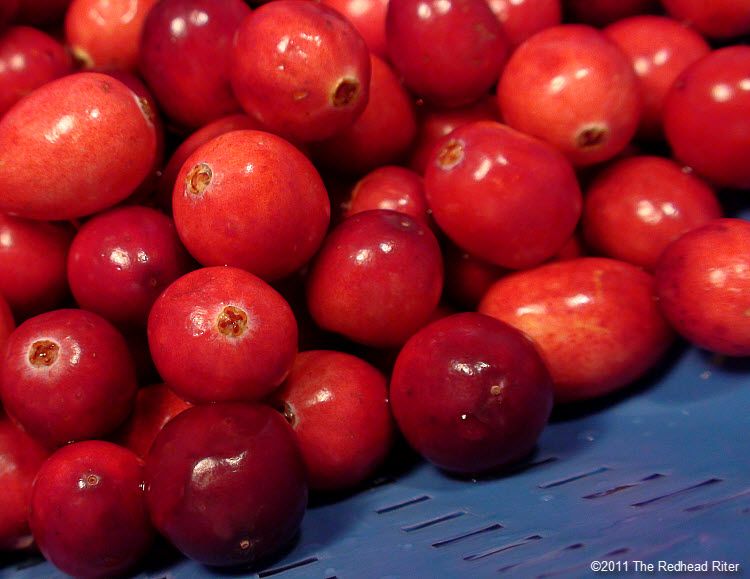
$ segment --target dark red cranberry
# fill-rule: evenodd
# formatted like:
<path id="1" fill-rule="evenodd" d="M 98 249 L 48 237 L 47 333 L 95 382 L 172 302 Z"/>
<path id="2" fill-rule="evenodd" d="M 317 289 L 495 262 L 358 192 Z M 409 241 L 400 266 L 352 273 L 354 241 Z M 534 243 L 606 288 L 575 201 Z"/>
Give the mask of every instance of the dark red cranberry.
<path id="1" fill-rule="evenodd" d="M 512 325 L 532 338 L 540 348 L 555 383 L 555 399 L 559 402 L 587 399 L 603 395 L 627 386 L 656 364 L 671 343 L 673 334 L 656 305 L 653 277 L 634 265 L 606 258 L 582 258 L 544 265 L 534 269 L 505 276 L 493 285 L 481 301 L 479 311 Z"/>
<path id="2" fill-rule="evenodd" d="M 234 131 L 220 136 L 201 146 L 186 160 L 177 176 L 173 197 L 173 209 L 176 228 L 188 251 L 201 263 L 208 266 L 225 264 L 245 269 L 266 280 L 279 279 L 302 267 L 316 252 L 327 230 L 330 218 L 330 205 L 324 185 L 314 166 L 300 151 L 280 137 L 262 131 Z"/>
<path id="3" fill-rule="evenodd" d="M 15 321 L 10 307 L 0 293 L 0 353 L 3 352 L 7 340 L 15 328 Z"/>
<path id="4" fill-rule="evenodd" d="M 636 132 L 642 108 L 639 85 L 630 61 L 617 45 L 600 31 L 588 26 L 569 24 L 545 29 L 528 40 L 513 53 L 503 73 L 497 88 L 499 104 L 503 120 L 513 128 L 546 141 L 558 148 L 577 166 L 589 165 L 612 158 L 624 149 Z"/>
<path id="5" fill-rule="evenodd" d="M 150 514 L 157 529 L 177 548 L 189 557 L 207 565 L 232 566 L 253 564 L 279 552 L 295 535 L 304 515 L 307 499 L 304 465 L 292 429 L 278 412 L 266 406 L 235 403 L 222 403 L 187 409 L 170 421 L 158 435 L 146 460 L 147 496 Z"/>
<path id="6" fill-rule="evenodd" d="M 179 240 L 171 219 L 156 210 L 138 206 L 119 208 L 97 215 L 83 225 L 74 238 L 68 257 L 68 278 L 73 295 L 81 308 L 95 312 L 120 327 L 132 327 L 145 326 L 152 304 L 166 287 L 190 269 L 191 260 Z"/>
<path id="7" fill-rule="evenodd" d="M 2 31 L 5 26 L 13 21 L 18 11 L 20 0 L 5 0 L 0 6 L 0 31 Z M 383 15 L 383 21 L 385 17 L 385 12 Z"/>
<path id="8" fill-rule="evenodd" d="M 561 0 L 488 0 L 489 6 L 497 17 L 512 49 L 516 47 L 534 34 L 546 28 L 561 24 L 562 14 Z"/>
<path id="9" fill-rule="evenodd" d="M 235 93 L 244 110 L 272 132 L 297 141 L 306 142 L 329 138 L 350 126 L 365 108 L 369 97 L 370 71 L 369 51 L 361 35 L 339 12 L 322 4 L 301 0 L 278 0 L 259 7 L 242 24 L 237 34 L 232 55 L 231 81 Z"/>
<path id="10" fill-rule="evenodd" d="M 45 449 L 10 421 L 0 410 L 0 487 L 2 491 L 0 495 L 0 552 L 26 549 L 32 545 L 33 541 L 28 522 L 28 509 L 33 481 L 40 467 L 47 457 L 48 453 Z"/>
<path id="11" fill-rule="evenodd" d="M 496 265 L 514 269 L 531 267 L 553 256 L 572 234 L 581 212 L 581 195 L 572 166 L 558 151 L 544 142 L 516 131 L 502 124 L 484 121 L 464 125 L 442 139 L 433 151 L 425 173 L 425 191 L 436 222 L 452 241 L 475 256 Z"/>
<path id="12" fill-rule="evenodd" d="M 445 293 L 455 304 L 469 310 L 474 310 L 485 293 L 500 277 L 509 272 L 505 268 L 483 261 L 469 254 L 454 244 L 449 243 L 446 248 L 444 254 L 445 282 Z"/>
<path id="13" fill-rule="evenodd" d="M 662 4 L 670 16 L 686 23 L 705 36 L 718 39 L 728 39 L 738 37 L 750 33 L 750 0 L 662 0 Z"/>
<path id="14" fill-rule="evenodd" d="M 578 229 L 570 237 L 562 247 L 549 261 L 564 261 L 574 259 L 588 255 L 587 247 L 584 244 Z"/>
<path id="15" fill-rule="evenodd" d="M 259 400 L 267 395 L 284 380 L 292 365 L 297 351 L 297 329 L 295 319 L 287 302 L 265 282 L 246 271 L 229 267 L 213 267 L 200 269 L 184 275 L 167 288 L 154 304 L 149 317 L 148 336 L 154 363 L 167 384 L 182 398 L 193 402 L 246 401 Z"/>
<path id="16" fill-rule="evenodd" d="M 0 393 L 5 410 L 33 437 L 47 446 L 59 446 L 71 441 L 104 436 L 118 427 L 130 413 L 136 392 L 136 383 L 133 363 L 124 339 L 106 320 L 90 312 L 69 309 L 49 312 L 30 319 L 19 326 L 9 338 L 0 370 Z"/>
<path id="17" fill-rule="evenodd" d="M 155 5 L 146 18 L 140 43 L 140 70 L 166 115 L 180 126 L 195 128 L 240 109 L 231 88 L 229 78 L 229 62 L 233 38 L 241 22 L 251 11 L 242 0 L 162 0 Z"/>
<path id="18" fill-rule="evenodd" d="M 387 455 L 392 439 L 392 425 L 385 377 L 374 367 L 357 357 L 340 352 L 319 350 L 303 352 L 298 355 L 288 377 L 280 389 L 274 393 L 271 403 L 283 414 L 294 430 L 307 469 L 308 483 L 312 489 L 327 491 L 340 490 L 356 486 L 370 477 Z"/>
<path id="19" fill-rule="evenodd" d="M 386 34 L 389 57 L 408 88 L 428 101 L 438 106 L 457 107 L 475 102 L 487 93 L 495 83 L 506 61 L 510 45 L 498 21 L 485 0 L 389 0 L 386 22 Z M 451 39 L 450 48 L 445 47 L 446 37 Z"/>
<path id="20" fill-rule="evenodd" d="M 443 282 L 442 259 L 437 241 L 427 226 L 406 215 L 386 210 L 374 210 L 357 214 L 344 221 L 329 235 L 311 268 L 307 286 L 308 307 L 317 324 L 324 329 L 339 333 L 359 343 L 377 347 L 398 346 L 427 322 L 439 300 Z"/>
<path id="21" fill-rule="evenodd" d="M 337 10 L 346 17 L 362 36 L 371 52 L 381 58 L 387 58 L 387 51 L 385 27 L 388 0 L 321 0 L 326 4 Z"/>
<path id="22" fill-rule="evenodd" d="M 19 0 L 19 9 L 17 19 L 18 22 L 28 23 L 33 26 L 51 26 L 61 21 L 71 1 L 72 0 Z"/>
<path id="23" fill-rule="evenodd" d="M 62 571 L 75 577 L 106 578 L 121 576 L 133 570 L 146 554 L 153 540 L 154 532 L 150 522 L 145 500 L 143 462 L 130 451 L 114 444 L 102 441 L 86 441 L 69 445 L 56 451 L 42 466 L 34 482 L 30 506 L 30 524 L 36 543 L 46 558 Z"/>
<path id="24" fill-rule="evenodd" d="M 588 244 L 598 252 L 652 270 L 665 247 L 684 233 L 722 215 L 722 209 L 712 189 L 705 183 L 670 160 L 658 157 L 636 156 L 617 162 L 598 175 L 589 188 L 585 197 L 583 226 Z"/>
<path id="25" fill-rule="evenodd" d="M 428 208 L 425 196 L 422 177 L 411 170 L 396 166 L 382 166 L 369 173 L 359 180 L 352 190 L 350 199 L 346 203 L 345 218 L 367 210 L 380 209 L 391 210 L 406 214 L 425 224 L 429 224 Z"/>
<path id="26" fill-rule="evenodd" d="M 750 45 L 737 45 L 713 51 L 686 69 L 676 80 L 667 95 L 664 106 L 664 131 L 675 156 L 703 176 L 719 185 L 740 188 L 750 188 L 750 75 Z"/>
<path id="27" fill-rule="evenodd" d="M 427 326 L 409 340 L 398 355 L 391 380 L 390 393 L 395 418 L 407 441 L 428 460 L 441 468 L 455 472 L 476 474 L 496 469 L 523 458 L 532 450 L 549 417 L 553 402 L 553 392 L 550 374 L 531 340 L 510 326 L 482 314 L 464 313 L 444 318 Z"/>
<path id="28" fill-rule="evenodd" d="M 604 26 L 625 18 L 655 11 L 658 7 L 657 0 L 563 0 L 568 14 L 573 20 L 595 26 Z"/>

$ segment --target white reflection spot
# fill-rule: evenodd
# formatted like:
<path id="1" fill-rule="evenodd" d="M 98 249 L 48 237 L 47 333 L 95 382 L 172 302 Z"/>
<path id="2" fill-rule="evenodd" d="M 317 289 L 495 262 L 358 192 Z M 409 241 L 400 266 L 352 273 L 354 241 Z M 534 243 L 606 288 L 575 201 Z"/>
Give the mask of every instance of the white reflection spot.
<path id="1" fill-rule="evenodd" d="M 640 76 L 644 76 L 648 72 L 650 68 L 650 63 L 648 59 L 644 57 L 639 57 L 635 59 L 633 64 L 635 72 Z"/>
<path id="2" fill-rule="evenodd" d="M 356 253 L 355 257 L 355 261 L 359 264 L 364 263 L 370 259 L 371 253 L 369 249 L 361 249 Z"/>
<path id="3" fill-rule="evenodd" d="M 329 389 L 323 388 L 316 393 L 315 400 L 319 403 L 323 403 L 329 401 L 333 396 Z"/>
<path id="4" fill-rule="evenodd" d="M 433 3 L 438 14 L 445 14 L 451 10 L 451 4 L 450 0 L 437 0 Z"/>
<path id="5" fill-rule="evenodd" d="M 109 258 L 111 262 L 115 264 L 120 268 L 124 268 L 129 267 L 131 263 L 129 254 L 124 249 L 120 248 L 116 248 L 111 251 Z"/>
<path id="6" fill-rule="evenodd" d="M 245 172 L 248 173 L 252 173 L 254 170 L 254 166 L 252 163 L 248 163 L 245 167 Z"/>
<path id="7" fill-rule="evenodd" d="M 528 315 L 532 315 L 545 314 L 546 310 L 545 306 L 541 304 L 531 304 L 517 308 L 515 314 L 518 316 Z"/>
<path id="8" fill-rule="evenodd" d="M 729 85 L 725 84 L 716 84 L 712 89 L 711 93 L 714 100 L 718 102 L 725 102 L 731 99 L 733 93 L 732 89 Z"/>
<path id="9" fill-rule="evenodd" d="M 13 242 L 13 238 L 12 234 L 8 231 L 2 231 L 0 234 L 0 247 L 6 248 L 11 247 Z"/>
<path id="10" fill-rule="evenodd" d="M 591 298 L 584 294 L 580 293 L 565 299 L 566 304 L 570 307 L 575 307 L 586 304 L 591 302 Z"/>
<path id="11" fill-rule="evenodd" d="M 81 349 L 79 345 L 74 342 L 71 346 L 72 352 L 72 356 L 70 357 L 70 361 L 71 365 L 76 365 L 79 363 L 81 355 Z"/>
<path id="12" fill-rule="evenodd" d="M 558 93 L 564 88 L 567 83 L 566 78 L 562 75 L 556 75 L 550 82 L 550 91 L 554 93 Z"/>
<path id="13" fill-rule="evenodd" d="M 474 180 L 479 181 L 483 180 L 487 175 L 490 169 L 491 169 L 492 163 L 490 159 L 484 158 L 477 169 L 474 171 L 473 176 Z"/>
<path id="14" fill-rule="evenodd" d="M 207 310 L 201 308 L 197 308 L 192 311 L 189 318 L 189 322 L 192 336 L 196 337 L 202 335 L 209 329 L 208 314 Z"/>
<path id="15" fill-rule="evenodd" d="M 241 463 L 247 455 L 247 451 L 244 451 L 235 457 L 223 458 L 207 457 L 197 462 L 193 468 L 191 479 L 194 484 L 199 488 L 204 488 L 213 482 L 214 470 L 218 467 L 235 467 Z"/>
<path id="16" fill-rule="evenodd" d="M 746 91 L 750 91 L 750 78 L 744 78 L 738 82 L 738 87 L 742 90 Z"/>
<path id="17" fill-rule="evenodd" d="M 279 41 L 277 44 L 277 51 L 283 55 L 286 51 L 290 42 L 290 40 L 289 36 L 283 36 Z"/>
<path id="18" fill-rule="evenodd" d="M 465 363 L 459 362 L 455 362 L 453 365 L 453 369 L 458 372 L 468 376 L 472 376 L 474 374 L 473 369 L 470 365 Z"/>
<path id="19" fill-rule="evenodd" d="M 653 62 L 658 66 L 664 65 L 667 61 L 669 57 L 669 52 L 665 49 L 661 49 L 657 51 L 653 58 Z"/>
<path id="20" fill-rule="evenodd" d="M 54 143 L 63 135 L 69 132 L 74 127 L 74 117 L 71 115 L 65 115 L 60 118 L 52 129 L 44 135 L 46 140 L 49 142 Z"/>
<path id="21" fill-rule="evenodd" d="M 202 11 L 196 10 L 191 13 L 190 18 L 192 23 L 197 26 L 202 26 L 209 22 L 209 17 L 207 13 Z"/>
<path id="22" fill-rule="evenodd" d="M 653 224 L 658 223 L 662 217 L 660 213 L 649 200 L 642 200 L 637 203 L 636 212 L 639 218 L 646 223 Z"/>
<path id="23" fill-rule="evenodd" d="M 574 74 L 574 77 L 579 80 L 584 78 L 588 76 L 590 74 L 590 70 L 586 68 L 582 68 L 577 70 Z"/>
<path id="24" fill-rule="evenodd" d="M 93 108 L 89 113 L 89 117 L 92 119 L 96 119 L 100 118 L 101 114 L 100 110 L 97 108 Z"/>
<path id="25" fill-rule="evenodd" d="M 137 261 L 140 263 L 146 263 L 149 261 L 149 257 L 147 253 L 140 249 L 137 253 Z"/>
<path id="26" fill-rule="evenodd" d="M 348 4 L 347 8 L 349 12 L 352 16 L 360 16 L 366 14 L 368 11 L 371 3 L 367 0 L 354 0 Z"/>
<path id="27" fill-rule="evenodd" d="M 424 20 L 429 19 L 432 15 L 432 10 L 428 3 L 423 2 L 418 5 L 417 10 L 417 14 L 419 18 Z"/>
<path id="28" fill-rule="evenodd" d="M 661 205 L 661 210 L 664 215 L 671 217 L 675 216 L 679 213 L 677 209 L 671 202 L 666 202 Z"/>
<path id="29" fill-rule="evenodd" d="M 26 63 L 25 58 L 23 54 L 14 54 L 9 60 L 9 66 L 12 71 L 20 71 L 25 67 Z"/>
<path id="30" fill-rule="evenodd" d="M 709 279 L 712 284 L 717 287 L 723 287 L 725 284 L 727 276 L 726 272 L 722 269 L 713 269 L 709 274 Z"/>
<path id="31" fill-rule="evenodd" d="M 379 247 L 383 253 L 390 253 L 393 249 L 393 245 L 389 242 L 380 242 Z"/>
<path id="32" fill-rule="evenodd" d="M 179 17 L 172 20 L 170 24 L 170 29 L 172 36 L 179 38 L 184 37 L 187 28 L 186 23 L 184 19 Z"/>

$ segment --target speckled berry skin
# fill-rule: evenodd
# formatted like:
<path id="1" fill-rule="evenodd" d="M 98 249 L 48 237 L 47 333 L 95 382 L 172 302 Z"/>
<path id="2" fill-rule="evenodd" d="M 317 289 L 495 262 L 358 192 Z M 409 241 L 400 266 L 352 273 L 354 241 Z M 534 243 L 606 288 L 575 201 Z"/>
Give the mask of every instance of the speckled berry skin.
<path id="1" fill-rule="evenodd" d="M 127 198 L 151 171 L 157 151 L 156 131 L 148 110 L 134 93 L 122 83 L 110 76 L 98 73 L 78 73 L 48 83 L 17 104 L 0 119 L 0 210 L 23 217 L 44 220 L 72 219 L 99 211 Z"/>

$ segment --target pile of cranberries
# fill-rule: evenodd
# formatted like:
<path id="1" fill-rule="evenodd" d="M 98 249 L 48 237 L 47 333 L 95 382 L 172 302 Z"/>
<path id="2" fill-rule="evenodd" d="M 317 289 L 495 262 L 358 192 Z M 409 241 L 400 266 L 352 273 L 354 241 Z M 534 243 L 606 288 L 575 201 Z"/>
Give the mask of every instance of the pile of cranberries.
<path id="1" fill-rule="evenodd" d="M 741 206 L 750 182 L 750 0 L 273 0 L 1 0 L 0 16 L 0 550 L 38 549 L 60 570 L 77 577 L 112 577 L 136 572 L 158 532 L 189 558 L 211 566 L 254 566 L 276 556 L 296 536 L 310 493 L 355 490 L 381 466 L 398 435 L 438 468 L 460 474 L 494 473 L 530 454 L 555 405 L 591 399 L 625 388 L 658 364 L 677 335 L 722 356 L 750 356 L 750 222 L 726 216 L 720 198 Z"/>

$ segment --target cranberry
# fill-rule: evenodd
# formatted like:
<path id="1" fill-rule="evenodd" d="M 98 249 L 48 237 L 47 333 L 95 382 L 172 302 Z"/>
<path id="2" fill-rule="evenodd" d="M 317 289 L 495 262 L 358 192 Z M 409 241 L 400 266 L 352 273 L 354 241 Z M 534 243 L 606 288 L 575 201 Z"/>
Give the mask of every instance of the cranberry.
<path id="1" fill-rule="evenodd" d="M 229 79 L 229 60 L 234 35 L 241 22 L 251 11 L 242 0 L 161 0 L 149 12 L 143 26 L 140 48 L 140 70 L 167 116 L 179 125 L 195 128 L 240 109 L 232 90 Z"/>
<path id="2" fill-rule="evenodd" d="M 551 264 L 503 277 L 491 287 L 479 305 L 479 311 L 511 324 L 535 340 L 548 365 L 555 383 L 555 399 L 560 402 L 592 398 L 612 392 L 630 384 L 658 362 L 672 341 L 672 333 L 655 304 L 653 277 L 634 265 L 605 258 L 581 258 Z"/>
<path id="3" fill-rule="evenodd" d="M 242 23 L 236 38 L 232 58 L 231 82 L 243 109 L 270 130 L 288 138 L 305 142 L 328 138 L 349 127 L 365 108 L 368 98 L 371 72 L 368 49 L 362 37 L 350 23 L 335 10 L 319 3 L 302 0 L 279 0 L 261 6 Z"/>
<path id="4" fill-rule="evenodd" d="M 583 223 L 586 239 L 592 248 L 603 254 L 653 270 L 661 253 L 668 244 L 686 232 L 722 215 L 722 209 L 712 189 L 702 181 L 671 161 L 660 157 L 638 156 L 618 161 L 600 174 L 588 189 L 585 199 Z"/>
<path id="5" fill-rule="evenodd" d="M 576 230 L 568 239 L 562 247 L 549 261 L 565 261 L 575 259 L 587 255 L 587 249 L 582 241 L 580 233 Z"/>
<path id="6" fill-rule="evenodd" d="M 443 282 L 442 259 L 437 241 L 428 227 L 406 215 L 386 210 L 374 210 L 357 214 L 344 221 L 328 236 L 310 271 L 307 288 L 308 307 L 313 318 L 322 328 L 342 334 L 352 340 L 367 345 L 379 347 L 398 346 L 427 322 L 439 300 Z"/>
<path id="7" fill-rule="evenodd" d="M 68 295 L 68 288 L 66 274 L 66 262 L 68 250 L 73 236 L 73 228 L 63 224 L 42 223 L 0 214 L 0 292 L 20 319 L 59 307 Z"/>
<path id="8" fill-rule="evenodd" d="M 612 158 L 625 148 L 635 133 L 641 113 L 641 97 L 637 78 L 627 57 L 616 44 L 601 32 L 588 26 L 569 24 L 545 29 L 528 40 L 513 53 L 503 73 L 497 89 L 502 118 L 513 128 L 551 143 L 566 155 L 575 165 L 585 166 Z"/>
<path id="9" fill-rule="evenodd" d="M 664 128 L 667 139 L 678 159 L 695 169 L 698 173 L 719 185 L 742 188 L 750 188 L 750 77 L 750 46 L 739 45 L 713 51 L 686 69 L 673 84 L 666 98 L 664 108 Z"/>
<path id="10" fill-rule="evenodd" d="M 222 403 L 188 409 L 169 422 L 157 437 L 146 460 L 148 506 L 156 528 L 188 557 L 208 565 L 231 566 L 251 564 L 274 555 L 292 539 L 302 521 L 307 500 L 304 465 L 292 430 L 279 413 L 266 406 L 235 403 Z"/>
<path id="11" fill-rule="evenodd" d="M 313 145 L 312 152 L 317 162 L 338 172 L 360 175 L 383 165 L 397 162 L 408 150 L 416 134 L 416 119 L 410 96 L 400 83 L 392 69 L 383 61 L 373 55 L 371 59 L 372 76 L 368 103 L 363 112 L 350 127 L 331 138 Z"/>
<path id="12" fill-rule="evenodd" d="M 0 31 L 2 31 L 5 25 L 13 21 L 18 11 L 20 0 L 5 0 L 0 6 Z M 384 21 L 384 14 L 383 19 Z"/>
<path id="13" fill-rule="evenodd" d="M 532 450 L 549 417 L 554 402 L 550 375 L 534 345 L 527 337 L 508 325 L 481 314 L 463 313 L 444 318 L 427 326 L 409 340 L 398 355 L 391 380 L 391 399 L 395 418 L 406 439 L 425 458 L 439 467 L 454 472 L 476 474 L 499 468 L 522 458 Z"/>
<path id="14" fill-rule="evenodd" d="M 567 11 L 572 19 L 580 22 L 597 26 L 604 26 L 625 18 L 653 11 L 657 8 L 657 0 L 564 0 Z"/>
<path id="15" fill-rule="evenodd" d="M 68 280 L 75 299 L 82 308 L 92 311 L 121 327 L 145 326 L 151 306 L 162 291 L 177 278 L 188 271 L 191 263 L 187 253 L 180 243 L 171 220 L 160 212 L 146 207 L 133 206 L 115 209 L 98 215 L 83 225 L 73 240 L 68 257 Z"/>
<path id="16" fill-rule="evenodd" d="M 21 324 L 9 338 L 0 372 L 0 393 L 6 412 L 33 437 L 47 446 L 60 446 L 72 440 L 100 437 L 111 432 L 123 422 L 131 410 L 136 391 L 136 383 L 133 363 L 124 339 L 107 321 L 91 312 L 68 309 L 49 312 L 32 318 Z"/>
<path id="17" fill-rule="evenodd" d="M 136 70 L 138 62 L 140 38 L 146 16 L 158 0 L 73 0 L 66 14 L 65 23 L 66 38 L 73 54 L 85 67 L 108 67 L 129 70 Z"/>
<path id="18" fill-rule="evenodd" d="M 110 76 L 97 73 L 78 73 L 48 83 L 14 106 L 0 121 L 0 211 L 13 212 L 22 217 L 38 219 L 70 219 L 99 211 L 124 199 L 134 191 L 152 169 L 157 149 L 156 133 L 149 111 L 141 100 L 123 84 Z"/>
<path id="19" fill-rule="evenodd" d="M 251 401 L 263 398 L 283 381 L 292 365 L 296 354 L 297 330 L 295 319 L 287 302 L 274 290 L 259 278 L 245 271 L 230 267 L 213 267 L 200 269 L 184 275 L 167 288 L 154 304 L 148 321 L 148 338 L 154 362 L 161 375 L 180 397 L 193 402 Z"/>
<path id="20" fill-rule="evenodd" d="M 446 247 L 444 256 L 445 276 L 445 293 L 453 302 L 465 309 L 474 310 L 488 289 L 502 276 L 507 273 L 506 269 L 481 260 L 467 253 L 454 244 L 450 243 Z"/>
<path id="21" fill-rule="evenodd" d="M 387 58 L 387 51 L 385 27 L 388 0 L 321 0 L 327 5 L 339 11 L 357 30 L 361 35 L 372 53 L 381 58 Z"/>
<path id="22" fill-rule="evenodd" d="M 46 83 L 72 72 L 72 62 L 64 47 L 52 37 L 36 29 L 24 26 L 17 26 L 0 33 L 0 117 L 19 100 L 30 92 Z"/>
<path id="23" fill-rule="evenodd" d="M 19 0 L 19 10 L 17 20 L 35 26 L 48 26 L 60 21 L 63 17 L 72 0 Z"/>
<path id="24" fill-rule="evenodd" d="M 461 126 L 444 138 L 433 150 L 425 175 L 425 191 L 435 219 L 442 230 L 458 245 L 480 259 L 508 268 L 526 268 L 542 262 L 558 251 L 573 232 L 581 211 L 581 195 L 574 172 L 567 160 L 554 148 L 539 140 L 497 123 L 484 121 Z"/>
<path id="25" fill-rule="evenodd" d="M 728 39 L 750 33 L 750 0 L 712 0 L 708 3 L 704 0 L 662 0 L 663 6 L 673 18 L 684 21 L 699 32 L 709 38 Z"/>
<path id="26" fill-rule="evenodd" d="M 143 462 L 130 451 L 108 442 L 100 441 L 84 441 L 57 450 L 42 466 L 34 482 L 30 508 L 30 524 L 35 539 L 44 556 L 65 573 L 78 577 L 97 577 L 108 578 L 121 575 L 132 570 L 148 551 L 154 535 L 145 502 Z"/>
<path id="27" fill-rule="evenodd" d="M 3 352 L 7 340 L 15 328 L 15 321 L 10 307 L 0 293 L 0 353 Z"/>
<path id="28" fill-rule="evenodd" d="M 489 6 L 496 15 L 509 42 L 511 48 L 515 48 L 534 34 L 546 28 L 561 24 L 562 14 L 561 0 L 488 0 Z"/>
<path id="29" fill-rule="evenodd" d="M 497 19 L 485 0 L 389 0 L 386 22 L 386 33 L 389 56 L 396 69 L 403 77 L 407 87 L 430 102 L 439 106 L 456 107 L 475 102 L 487 93 L 496 81 L 506 61 L 510 47 Z M 446 47 L 445 38 L 451 38 L 450 48 Z"/>
<path id="30" fill-rule="evenodd" d="M 11 422 L 0 410 L 0 479 L 0 487 L 3 491 L 0 495 L 0 551 L 22 550 L 30 547 L 33 542 L 28 522 L 28 507 L 34 478 L 48 454 L 46 450 Z"/>
<path id="31" fill-rule="evenodd" d="M 170 420 L 191 406 L 189 403 L 180 398 L 168 387 L 164 384 L 155 384 L 138 390 L 133 412 L 131 416 L 114 435 L 113 440 L 128 448 L 141 458 L 145 458 L 157 435 Z"/>
<path id="32" fill-rule="evenodd" d="M 429 224 L 428 208 L 425 196 L 422 177 L 413 171 L 397 166 L 382 166 L 369 173 L 357 182 L 351 193 L 351 197 L 347 203 L 345 217 L 369 210 L 378 209 L 391 210 L 406 214 L 425 224 Z"/>
<path id="33" fill-rule="evenodd" d="M 645 138 L 658 138 L 662 136 L 662 112 L 664 100 L 672 84 L 683 70 L 709 52 L 710 48 L 706 41 L 696 32 L 668 18 L 657 16 L 636 16 L 613 23 L 604 30 L 605 34 L 614 41 L 631 60 L 634 70 L 639 80 L 644 104 L 638 133 Z"/>
<path id="34" fill-rule="evenodd" d="M 278 279 L 292 273 L 306 263 L 318 249 L 325 234 L 330 220 L 330 205 L 323 182 L 312 164 L 301 152 L 280 137 L 260 131 L 234 131 L 220 136 L 201 146 L 184 163 L 177 177 L 174 190 L 173 209 L 177 230 L 188 251 L 203 265 L 228 265 L 240 267 L 268 280 Z"/>
<path id="35" fill-rule="evenodd" d="M 750 356 L 750 223 L 744 220 L 727 218 L 714 220 L 686 233 L 667 247 L 656 266 L 656 286 L 660 305 L 667 318 L 681 335 L 699 347 L 730 356 Z"/>

